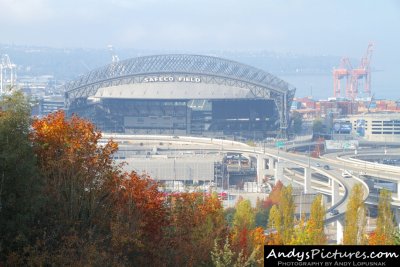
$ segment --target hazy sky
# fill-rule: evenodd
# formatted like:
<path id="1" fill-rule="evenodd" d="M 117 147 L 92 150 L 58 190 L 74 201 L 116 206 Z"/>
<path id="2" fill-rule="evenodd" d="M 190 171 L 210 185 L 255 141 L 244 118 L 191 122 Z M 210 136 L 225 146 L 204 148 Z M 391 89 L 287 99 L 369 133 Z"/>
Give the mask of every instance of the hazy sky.
<path id="1" fill-rule="evenodd" d="M 369 41 L 373 41 L 378 49 L 387 53 L 397 53 L 400 46 L 400 1 L 394 0 L 371 1 L 365 0 L 332 0 L 328 1 L 320 0 L 261 0 L 255 1 L 247 0 L 73 0 L 0 0 L 0 43 L 38 45 L 42 46 L 104 48 L 111 43 L 117 48 L 192 50 L 219 49 L 264 50 L 310 54 L 351 55 L 360 56 L 366 48 Z"/>
<path id="2" fill-rule="evenodd" d="M 76 0 L 0 0 L 0 43 L 9 44 L 75 48 L 93 48 L 106 49 L 110 43 L 117 49 L 133 49 L 198 53 L 214 50 L 263 50 L 297 54 L 347 56 L 358 59 L 364 54 L 369 42 L 374 42 L 373 69 L 384 70 L 373 74 L 373 86 L 378 94 L 398 98 L 399 83 L 395 77 L 400 77 L 400 1 L 395 0 L 269 0 Z M 288 81 L 297 85 L 299 93 L 305 93 L 316 82 L 309 78 L 305 82 L 293 80 L 288 76 Z M 326 93 L 331 91 L 331 82 L 328 76 L 322 84 L 327 88 L 318 88 Z"/>

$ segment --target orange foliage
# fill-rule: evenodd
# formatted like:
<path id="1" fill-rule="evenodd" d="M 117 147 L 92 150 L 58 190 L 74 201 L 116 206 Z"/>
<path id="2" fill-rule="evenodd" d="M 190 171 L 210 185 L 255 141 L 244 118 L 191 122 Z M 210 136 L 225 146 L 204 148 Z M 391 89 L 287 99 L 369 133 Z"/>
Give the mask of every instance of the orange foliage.
<path id="1" fill-rule="evenodd" d="M 375 232 L 370 233 L 368 239 L 368 244 L 371 245 L 387 245 L 388 243 L 384 235 L 380 235 L 378 234 L 374 231 Z"/>
<path id="2" fill-rule="evenodd" d="M 257 258 L 260 260 L 258 261 L 263 261 L 264 249 L 264 245 L 266 245 L 267 239 L 264 233 L 264 229 L 260 227 L 256 227 L 258 228 L 253 229 L 251 233 L 252 246 L 253 250 L 257 250 Z"/>
<path id="3" fill-rule="evenodd" d="M 264 231 L 262 227 L 257 227 L 251 233 L 254 246 L 264 246 L 266 242 L 266 237 L 264 233 Z"/>
<path id="4" fill-rule="evenodd" d="M 100 171 L 102 167 L 109 167 L 112 162 L 110 157 L 118 148 L 115 142 L 110 141 L 103 147 L 98 147 L 98 142 L 101 137 L 101 133 L 95 129 L 93 124 L 85 120 L 75 116 L 67 120 L 63 111 L 59 111 L 40 119 L 35 119 L 32 124 L 33 129 L 31 139 L 35 146 L 35 151 L 38 157 L 42 169 L 46 171 L 53 171 L 54 163 L 61 167 L 69 168 L 72 167 L 77 170 L 77 168 L 85 168 L 82 170 L 89 174 L 94 171 Z"/>
<path id="5" fill-rule="evenodd" d="M 168 247 L 169 252 L 167 256 L 173 266 L 196 266 L 206 262 L 210 263 L 210 252 L 213 248 L 215 239 L 223 240 L 227 230 L 227 226 L 223 214 L 222 204 L 216 195 L 207 195 L 200 193 L 181 193 L 168 197 L 167 202 L 170 208 L 170 221 L 167 229 L 165 243 Z"/>
<path id="6" fill-rule="evenodd" d="M 73 116 L 68 120 L 63 112 L 59 111 L 40 119 L 35 119 L 32 124 L 32 132 L 30 137 L 33 144 L 34 151 L 37 157 L 40 172 L 44 180 L 44 192 L 48 201 L 49 216 L 64 223 L 70 221 L 72 225 L 78 222 L 90 224 L 95 214 L 101 207 L 100 201 L 104 201 L 105 194 L 101 185 L 115 174 L 117 170 L 113 163 L 111 156 L 117 149 L 117 144 L 110 140 L 105 146 L 99 146 L 98 142 L 101 137 L 101 133 L 95 129 L 94 125 L 83 119 Z"/>
<path id="7" fill-rule="evenodd" d="M 141 177 L 133 172 L 129 174 L 124 174 L 120 177 L 116 176 L 111 184 L 112 194 L 112 209 L 110 214 L 111 220 L 110 225 L 112 238 L 111 242 L 113 254 L 118 255 L 122 258 L 126 258 L 137 263 L 144 262 L 150 258 L 153 263 L 157 262 L 161 262 L 158 251 L 160 242 L 163 240 L 163 229 L 167 224 L 166 210 L 164 204 L 164 198 L 161 192 L 158 191 L 156 183 L 147 177 Z"/>
<path id="8" fill-rule="evenodd" d="M 275 233 L 271 233 L 266 236 L 266 242 L 265 240 L 266 245 L 283 245 L 282 237 L 277 232 Z"/>
<path id="9" fill-rule="evenodd" d="M 118 216 L 122 216 L 126 221 L 135 220 L 140 220 L 139 226 L 145 234 L 157 239 L 161 233 L 161 227 L 166 224 L 166 211 L 164 207 L 164 198 L 161 192 L 159 192 L 157 183 L 147 177 L 141 177 L 133 172 L 132 173 L 123 175 L 123 177 L 115 180 L 115 187 L 113 191 L 113 195 L 114 203 L 113 208 Z M 137 214 L 141 214 L 139 218 L 129 218 L 133 216 L 137 216 Z"/>
<path id="10" fill-rule="evenodd" d="M 275 205 L 279 204 L 281 196 L 281 192 L 283 187 L 283 185 L 281 181 L 278 181 L 276 185 L 273 187 L 271 192 L 266 200 L 262 201 L 261 207 L 265 209 L 271 208 L 274 204 Z"/>

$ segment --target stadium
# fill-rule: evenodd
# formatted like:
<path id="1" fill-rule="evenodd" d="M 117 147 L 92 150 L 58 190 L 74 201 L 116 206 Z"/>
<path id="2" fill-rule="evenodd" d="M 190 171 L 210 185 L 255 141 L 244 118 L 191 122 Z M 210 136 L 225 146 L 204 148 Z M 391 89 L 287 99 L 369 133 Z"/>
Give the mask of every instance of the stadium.
<path id="1" fill-rule="evenodd" d="M 233 61 L 211 56 L 176 54 L 139 57 L 113 63 L 92 71 L 65 85 L 66 108 L 69 115 L 76 114 L 92 121 L 100 129 L 105 132 L 140 134 L 186 135 L 215 137 L 224 136 L 240 137 L 246 139 L 259 139 L 286 134 L 289 120 L 289 111 L 295 92 L 295 88 L 277 77 L 257 68 Z"/>

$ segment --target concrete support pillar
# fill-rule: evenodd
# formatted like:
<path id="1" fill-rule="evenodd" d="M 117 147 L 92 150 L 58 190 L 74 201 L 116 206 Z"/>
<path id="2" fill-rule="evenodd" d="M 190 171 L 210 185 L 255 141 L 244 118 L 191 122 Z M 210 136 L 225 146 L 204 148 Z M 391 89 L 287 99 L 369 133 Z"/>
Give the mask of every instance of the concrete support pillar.
<path id="1" fill-rule="evenodd" d="M 400 181 L 398 181 L 397 184 L 397 199 L 400 200 Z"/>
<path id="2" fill-rule="evenodd" d="M 343 240 L 343 233 L 344 225 L 344 221 L 340 219 L 339 218 L 336 222 L 336 230 L 337 238 L 336 238 L 338 246 L 340 244 L 342 244 Z"/>
<path id="3" fill-rule="evenodd" d="M 304 193 L 310 193 L 311 189 L 311 175 L 312 171 L 311 168 L 308 167 L 304 169 Z"/>
<path id="4" fill-rule="evenodd" d="M 266 169 L 272 170 L 273 168 L 274 170 L 274 158 L 270 157 L 269 157 L 265 160 L 267 160 L 267 164 Z"/>
<path id="5" fill-rule="evenodd" d="M 282 180 L 283 176 L 283 169 L 284 165 L 283 162 L 278 162 L 280 161 L 276 162 L 275 173 L 275 183 L 277 183 L 277 182 Z"/>
<path id="6" fill-rule="evenodd" d="M 337 181 L 333 180 L 332 181 L 332 186 L 331 191 L 332 189 L 331 195 L 332 193 L 332 206 L 339 201 L 339 183 Z"/>
<path id="7" fill-rule="evenodd" d="M 265 161 L 264 157 L 261 156 L 263 155 L 257 155 L 257 184 L 260 185 L 261 185 L 263 180 L 265 176 Z"/>
<path id="8" fill-rule="evenodd" d="M 400 228 L 400 208 L 396 208 L 394 211 L 394 213 L 395 221 L 399 228 Z"/>

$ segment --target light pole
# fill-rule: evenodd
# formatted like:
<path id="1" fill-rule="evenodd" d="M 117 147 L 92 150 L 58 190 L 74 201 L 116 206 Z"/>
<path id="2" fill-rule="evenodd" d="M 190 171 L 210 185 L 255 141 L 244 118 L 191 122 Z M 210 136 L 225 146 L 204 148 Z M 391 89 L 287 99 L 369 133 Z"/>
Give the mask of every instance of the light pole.
<path id="1" fill-rule="evenodd" d="M 228 188 L 227 193 L 228 207 L 230 207 L 230 175 L 228 171 Z"/>
<path id="2" fill-rule="evenodd" d="M 301 190 L 300 192 L 300 212 L 299 210 L 300 216 L 299 215 L 300 219 L 302 215 L 302 194 L 303 194 Z"/>

